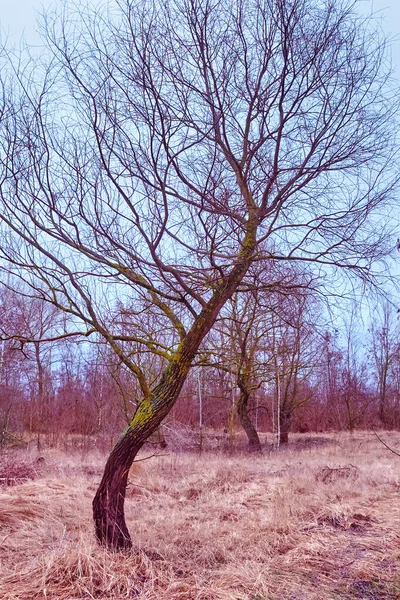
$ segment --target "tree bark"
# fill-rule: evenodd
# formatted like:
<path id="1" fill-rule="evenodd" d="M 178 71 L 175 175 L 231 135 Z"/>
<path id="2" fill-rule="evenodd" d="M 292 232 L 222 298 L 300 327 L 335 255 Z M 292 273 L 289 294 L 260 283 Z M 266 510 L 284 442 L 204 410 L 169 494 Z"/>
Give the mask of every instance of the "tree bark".
<path id="1" fill-rule="evenodd" d="M 280 445 L 284 444 L 288 444 L 289 439 L 289 435 L 291 423 L 291 415 L 288 415 L 282 412 L 281 411 L 280 418 L 280 434 L 279 441 Z"/>
<path id="2" fill-rule="evenodd" d="M 248 400 L 250 395 L 247 391 L 245 392 L 241 391 L 239 399 L 236 405 L 236 410 L 241 424 L 247 436 L 248 440 L 248 446 L 249 452 L 256 452 L 261 453 L 262 449 L 259 437 L 257 432 L 249 416 L 248 411 Z"/>
<path id="3" fill-rule="evenodd" d="M 99 543 L 116 550 L 132 548 L 132 541 L 125 522 L 124 503 L 129 471 L 135 457 L 145 441 L 157 428 L 175 404 L 186 378 L 193 360 L 204 338 L 213 326 L 222 307 L 232 295 L 250 266 L 257 243 L 256 237 L 258 217 L 252 213 L 248 220 L 242 245 L 230 274 L 217 285 L 212 296 L 195 320 L 192 326 L 181 342 L 178 348 L 149 397 L 144 399 L 138 407 L 132 420 L 109 456 L 101 482 L 93 501 L 93 514 L 95 525 L 95 532 Z"/>
<path id="4" fill-rule="evenodd" d="M 99 542 L 115 550 L 131 549 L 132 545 L 131 538 L 125 522 L 124 511 L 124 503 L 129 471 L 134 459 L 144 442 L 133 442 L 133 435 L 127 438 L 123 436 L 113 450 L 107 462 L 101 483 L 93 501 L 93 513 L 95 524 L 95 533 Z"/>
<path id="5" fill-rule="evenodd" d="M 387 426 L 386 405 L 386 394 L 384 393 L 380 393 L 379 404 L 379 418 L 383 426 Z"/>
<path id="6" fill-rule="evenodd" d="M 133 418 L 112 451 L 107 461 L 102 479 L 93 501 L 93 514 L 95 525 L 95 533 L 99 543 L 115 550 L 126 550 L 132 548 L 132 541 L 125 521 L 124 504 L 129 471 L 136 456 L 146 440 L 158 427 L 176 400 L 186 377 L 186 371 L 176 362 L 170 365 L 164 373 L 159 384 L 155 389 L 151 397 L 139 405 Z"/>

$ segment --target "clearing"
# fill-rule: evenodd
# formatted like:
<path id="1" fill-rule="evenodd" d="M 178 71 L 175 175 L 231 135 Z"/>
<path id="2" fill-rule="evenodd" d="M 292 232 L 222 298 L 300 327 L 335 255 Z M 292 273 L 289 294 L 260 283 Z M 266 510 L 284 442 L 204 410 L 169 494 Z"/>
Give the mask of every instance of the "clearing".
<path id="1" fill-rule="evenodd" d="M 163 451 L 163 455 L 136 464 L 132 469 L 126 504 L 127 522 L 137 549 L 129 554 L 115 554 L 98 547 L 94 538 L 91 516 L 91 503 L 106 458 L 98 452 L 66 453 L 58 449 L 49 449 L 38 455 L 33 451 L 6 451 L 0 457 L 0 597 L 9 600 L 53 599 L 60 600 L 128 598 L 157 600 L 400 600 L 400 458 L 387 450 L 370 431 L 353 434 L 294 435 L 288 448 L 255 456 Z M 380 434 L 391 447 L 400 449 L 400 435 L 397 431 Z"/>

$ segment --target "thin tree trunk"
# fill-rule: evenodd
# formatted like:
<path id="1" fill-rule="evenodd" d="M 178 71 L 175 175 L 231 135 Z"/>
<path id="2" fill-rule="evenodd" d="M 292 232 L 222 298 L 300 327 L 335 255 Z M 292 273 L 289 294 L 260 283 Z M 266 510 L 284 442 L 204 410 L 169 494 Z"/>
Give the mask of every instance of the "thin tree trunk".
<path id="1" fill-rule="evenodd" d="M 280 444 L 288 444 L 289 439 L 289 435 L 291 423 L 291 415 L 285 414 L 281 409 L 280 416 L 279 441 Z"/>
<path id="2" fill-rule="evenodd" d="M 199 409 L 199 452 L 201 455 L 203 448 L 203 402 L 202 389 L 200 371 L 199 369 L 198 374 L 198 387 Z"/>
<path id="3" fill-rule="evenodd" d="M 379 405 L 379 418 L 383 426 L 387 426 L 386 404 L 386 391 L 385 389 L 382 385 L 380 390 Z"/>
<path id="4" fill-rule="evenodd" d="M 248 411 L 248 400 L 250 395 L 249 392 L 241 391 L 239 398 L 236 404 L 236 410 L 241 424 L 247 436 L 248 440 L 248 446 L 249 452 L 261 452 L 262 448 L 258 434 L 249 416 Z"/>
<path id="5" fill-rule="evenodd" d="M 44 406 L 45 394 L 44 375 L 44 371 L 42 362 L 40 354 L 40 343 L 35 341 L 34 345 L 37 370 L 38 382 L 38 417 L 37 440 L 37 449 L 39 453 L 42 448 L 41 439 L 41 435 L 44 424 Z"/>

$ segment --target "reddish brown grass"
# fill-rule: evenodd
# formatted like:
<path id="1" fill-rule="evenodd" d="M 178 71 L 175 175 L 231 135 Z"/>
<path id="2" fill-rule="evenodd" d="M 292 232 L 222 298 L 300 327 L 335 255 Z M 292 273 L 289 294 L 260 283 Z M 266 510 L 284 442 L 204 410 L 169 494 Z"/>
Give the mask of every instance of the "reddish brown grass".
<path id="1" fill-rule="evenodd" d="M 400 598 L 400 458 L 387 451 L 370 432 L 353 435 L 316 436 L 310 441 L 299 435 L 289 448 L 260 457 L 172 454 L 140 463 L 132 470 L 126 506 L 127 519 L 136 547 L 130 554 L 114 554 L 98 547 L 94 539 L 91 518 L 91 500 L 99 480 L 104 457 L 97 455 L 73 457 L 50 451 L 44 453 L 45 465 L 35 480 L 0 489 L 0 598 L 10 600 L 52 599 L 61 600 L 124 598 L 155 600 L 392 600 Z M 400 448 L 400 434 L 391 433 L 384 436 L 390 445 Z"/>

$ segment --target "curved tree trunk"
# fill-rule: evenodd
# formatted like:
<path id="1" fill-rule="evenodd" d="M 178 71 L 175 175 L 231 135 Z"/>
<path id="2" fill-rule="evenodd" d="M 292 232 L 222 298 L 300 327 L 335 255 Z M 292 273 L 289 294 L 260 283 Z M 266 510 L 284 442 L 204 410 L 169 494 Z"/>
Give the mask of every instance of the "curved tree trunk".
<path id="1" fill-rule="evenodd" d="M 249 452 L 261 452 L 262 448 L 258 434 L 249 416 L 248 411 L 248 400 L 250 395 L 248 391 L 241 390 L 240 396 L 237 402 L 236 406 L 236 410 L 242 426 L 247 436 L 248 440 L 248 444 Z"/>
<path id="2" fill-rule="evenodd" d="M 136 456 L 146 440 L 158 427 L 176 400 L 186 377 L 188 367 L 184 368 L 181 363 L 176 362 L 169 365 L 164 373 L 159 385 L 155 389 L 150 399 L 145 400 L 139 405 L 131 422 L 113 449 L 107 461 L 102 479 L 93 501 L 93 513 L 96 537 L 101 544 L 115 550 L 128 549 L 132 547 L 132 541 L 125 521 L 124 504 L 129 471 Z"/>
<path id="3" fill-rule="evenodd" d="M 129 549 L 133 546 L 125 521 L 124 512 L 124 503 L 129 471 L 135 457 L 144 442 L 135 443 L 124 436 L 117 444 L 108 459 L 101 483 L 93 501 L 93 512 L 95 524 L 95 533 L 99 542 L 115 550 Z"/>
<path id="4" fill-rule="evenodd" d="M 257 243 L 256 235 L 259 218 L 251 209 L 242 244 L 230 274 L 217 285 L 212 296 L 195 319 L 190 329 L 187 333 L 181 331 L 182 339 L 178 348 L 151 394 L 139 405 L 131 422 L 110 454 L 100 485 L 93 501 L 93 515 L 95 523 L 95 532 L 99 542 L 115 550 L 132 548 L 132 541 L 126 525 L 124 513 L 124 503 L 129 471 L 135 457 L 145 441 L 157 428 L 175 404 L 184 383 L 192 362 L 204 338 L 213 326 L 222 307 L 232 295 L 250 266 Z"/>

